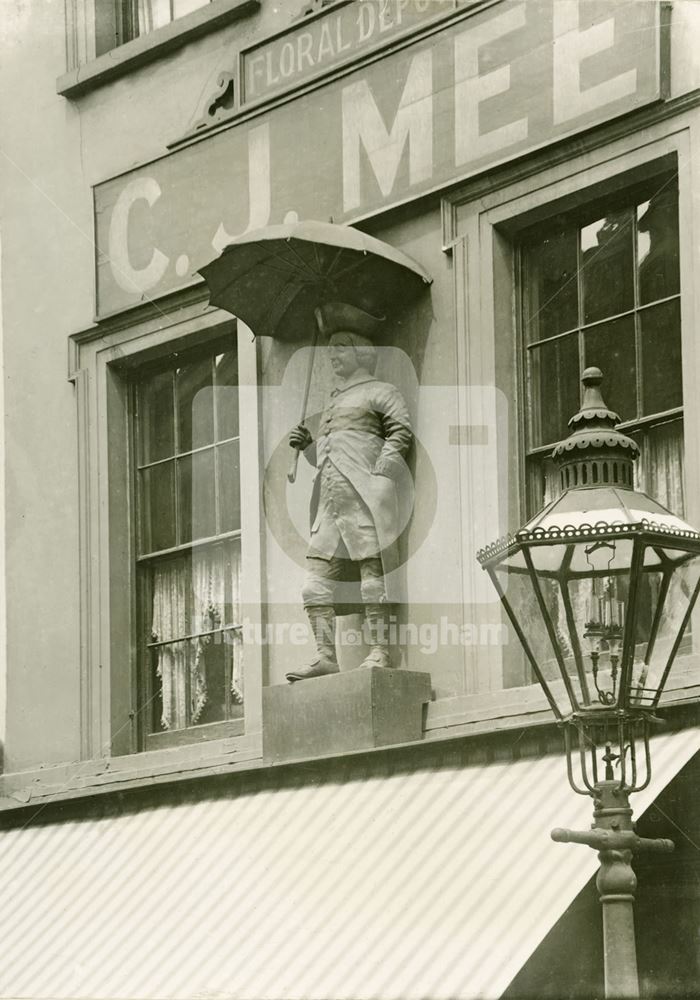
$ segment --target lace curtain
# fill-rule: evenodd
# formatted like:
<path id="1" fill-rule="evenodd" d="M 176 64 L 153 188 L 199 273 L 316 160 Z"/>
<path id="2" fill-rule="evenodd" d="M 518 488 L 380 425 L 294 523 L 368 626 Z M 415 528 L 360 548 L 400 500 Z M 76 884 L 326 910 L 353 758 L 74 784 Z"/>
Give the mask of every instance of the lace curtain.
<path id="1" fill-rule="evenodd" d="M 635 487 L 643 490 L 674 513 L 683 517 L 685 511 L 683 477 L 683 420 L 675 420 L 657 426 L 650 430 L 642 446 L 641 455 L 636 465 L 635 476 Z"/>
<path id="2" fill-rule="evenodd" d="M 206 672 L 206 649 L 213 641 L 224 642 L 232 659 L 230 691 L 234 702 L 243 702 L 242 637 L 238 629 L 210 635 L 201 635 L 228 624 L 240 624 L 240 548 L 236 545 L 231 547 L 217 546 L 210 549 L 194 549 L 191 558 L 166 561 L 154 569 L 152 631 L 154 642 L 188 636 L 194 637 L 156 647 L 157 657 L 157 673 L 162 685 L 162 728 L 178 729 L 197 722 L 209 697 Z"/>

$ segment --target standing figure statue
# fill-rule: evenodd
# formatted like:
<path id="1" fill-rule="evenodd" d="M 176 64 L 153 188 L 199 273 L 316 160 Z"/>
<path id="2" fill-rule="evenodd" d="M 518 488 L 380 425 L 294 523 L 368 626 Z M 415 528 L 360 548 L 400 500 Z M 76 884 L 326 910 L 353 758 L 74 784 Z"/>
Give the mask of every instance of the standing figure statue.
<path id="1" fill-rule="evenodd" d="M 310 665 L 286 675 L 290 682 L 339 672 L 335 639 L 336 613 L 347 613 L 348 602 L 337 597 L 347 582 L 359 583 L 360 600 L 365 616 L 371 649 L 361 667 L 391 667 L 390 612 L 395 598 L 385 577 L 398 565 L 397 539 L 408 518 L 401 514 L 402 500 L 412 496 L 412 483 L 405 459 L 413 440 L 407 406 L 397 387 L 374 378 L 378 352 L 371 339 L 384 321 L 346 303 L 332 302 L 321 307 L 324 333 L 329 336 L 329 356 L 337 383 L 323 412 L 316 442 L 304 424 L 298 425 L 290 434 L 289 445 L 301 451 L 316 470 L 311 505 L 311 538 L 307 556 L 307 573 L 301 594 L 319 655 Z"/>

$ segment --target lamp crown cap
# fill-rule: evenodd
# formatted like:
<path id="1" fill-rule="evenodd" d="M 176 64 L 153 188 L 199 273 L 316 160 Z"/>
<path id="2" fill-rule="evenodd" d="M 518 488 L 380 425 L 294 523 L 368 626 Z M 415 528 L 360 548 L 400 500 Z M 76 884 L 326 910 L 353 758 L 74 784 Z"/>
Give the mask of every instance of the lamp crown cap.
<path id="1" fill-rule="evenodd" d="M 613 485 L 632 487 L 632 464 L 639 454 L 639 449 L 635 441 L 617 429 L 621 417 L 608 407 L 602 395 L 601 388 L 603 377 L 602 369 L 590 365 L 581 375 L 582 397 L 580 410 L 568 421 L 572 434 L 553 449 L 552 457 L 561 468 L 561 488 L 568 488 L 569 484 L 592 486 L 601 482 L 598 467 L 584 470 L 577 467 L 586 464 L 611 461 L 601 470 L 606 474 L 603 480 Z M 576 466 L 576 474 L 568 475 L 565 468 Z"/>

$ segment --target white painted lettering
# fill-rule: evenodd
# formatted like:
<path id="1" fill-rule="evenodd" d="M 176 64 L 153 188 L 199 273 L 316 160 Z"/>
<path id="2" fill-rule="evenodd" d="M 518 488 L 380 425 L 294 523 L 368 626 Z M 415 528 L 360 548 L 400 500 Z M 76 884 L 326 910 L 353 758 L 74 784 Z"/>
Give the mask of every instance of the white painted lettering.
<path id="1" fill-rule="evenodd" d="M 615 43 L 615 18 L 610 18 L 583 31 L 579 30 L 579 5 L 577 0 L 558 0 L 553 5 L 554 42 L 553 49 L 553 110 L 554 123 L 558 124 L 594 111 L 619 99 L 634 94 L 637 88 L 637 70 L 631 70 L 581 90 L 581 63 L 588 58 L 613 47 Z"/>
<path id="2" fill-rule="evenodd" d="M 303 32 L 297 39 L 297 58 L 299 72 L 304 68 L 304 63 L 308 62 L 309 67 L 314 67 L 314 60 L 311 51 L 313 44 L 313 36 L 308 32 Z"/>
<path id="3" fill-rule="evenodd" d="M 396 25 L 399 26 L 402 24 L 403 18 L 403 11 L 407 8 L 409 4 L 409 0 L 396 0 Z"/>
<path id="4" fill-rule="evenodd" d="M 343 171 L 344 211 L 358 208 L 361 203 L 361 146 L 365 149 L 371 167 L 383 196 L 388 196 L 393 188 L 405 145 L 409 142 L 409 184 L 414 185 L 428 180 L 432 176 L 433 161 L 432 63 L 432 52 L 428 49 L 413 57 L 391 131 L 387 129 L 366 80 L 361 80 L 344 88 L 342 94 Z"/>
<path id="5" fill-rule="evenodd" d="M 266 80 L 268 87 L 278 83 L 280 78 L 273 72 L 272 59 L 273 52 L 270 48 L 266 53 L 266 62 L 267 78 Z"/>
<path id="6" fill-rule="evenodd" d="M 336 19 L 336 45 L 337 53 L 340 53 L 351 48 L 351 44 L 349 40 L 343 41 L 343 26 L 342 17 L 338 16 Z"/>
<path id="7" fill-rule="evenodd" d="M 248 137 L 248 178 L 249 200 L 249 221 L 245 232 L 264 227 L 269 224 L 271 207 L 270 137 L 269 132 L 269 122 L 265 123 L 250 130 Z M 222 222 L 219 227 L 212 242 L 213 248 L 219 252 L 236 237 L 226 232 Z"/>
<path id="8" fill-rule="evenodd" d="M 374 5 L 371 3 L 363 2 L 358 5 L 358 15 L 357 19 L 358 31 L 358 41 L 361 43 L 365 42 L 374 34 L 376 13 Z"/>
<path id="9" fill-rule="evenodd" d="M 479 50 L 486 44 L 523 27 L 526 21 L 524 4 L 518 4 L 498 15 L 457 35 L 455 39 L 455 156 L 457 165 L 491 155 L 528 137 L 528 118 L 526 117 L 483 133 L 479 126 L 479 114 L 480 104 L 490 97 L 508 92 L 510 87 L 510 66 L 506 65 L 483 75 L 479 75 Z"/>
<path id="10" fill-rule="evenodd" d="M 161 194 L 161 187 L 153 177 L 140 177 L 127 184 L 118 197 L 111 215 L 109 230 L 109 257 L 113 276 L 120 288 L 130 294 L 142 294 L 155 286 L 162 278 L 169 263 L 169 258 L 155 247 L 148 265 L 142 268 L 134 268 L 129 257 L 128 234 L 131 209 L 137 201 L 144 200 L 151 206 L 158 200 Z"/>
<path id="11" fill-rule="evenodd" d="M 264 54 L 259 54 L 252 57 L 248 62 L 248 89 L 249 95 L 256 93 L 258 88 L 259 79 L 262 75 L 264 71 L 264 63 L 265 61 Z"/>
<path id="12" fill-rule="evenodd" d="M 283 77 L 289 77 L 294 73 L 295 67 L 295 51 L 292 42 L 288 41 L 283 44 L 280 54 L 280 71 Z"/>
<path id="13" fill-rule="evenodd" d="M 335 54 L 332 38 L 330 32 L 330 28 L 328 23 L 324 22 L 321 27 L 321 31 L 320 36 L 317 57 L 319 62 L 326 58 L 332 58 Z"/>
<path id="14" fill-rule="evenodd" d="M 393 21 L 390 16 L 389 5 L 391 0 L 380 0 L 379 17 L 379 31 L 382 33 L 390 29 L 394 26 Z"/>

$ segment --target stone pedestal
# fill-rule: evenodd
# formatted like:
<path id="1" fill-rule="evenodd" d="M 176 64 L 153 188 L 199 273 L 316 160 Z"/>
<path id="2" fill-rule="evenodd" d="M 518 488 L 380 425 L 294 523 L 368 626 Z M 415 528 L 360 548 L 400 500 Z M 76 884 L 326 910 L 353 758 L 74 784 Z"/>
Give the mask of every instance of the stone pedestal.
<path id="1" fill-rule="evenodd" d="M 423 705 L 431 700 L 430 675 L 424 672 L 371 668 L 357 670 L 263 688 L 263 759 L 269 763 L 314 757 L 420 740 L 422 736 Z"/>

